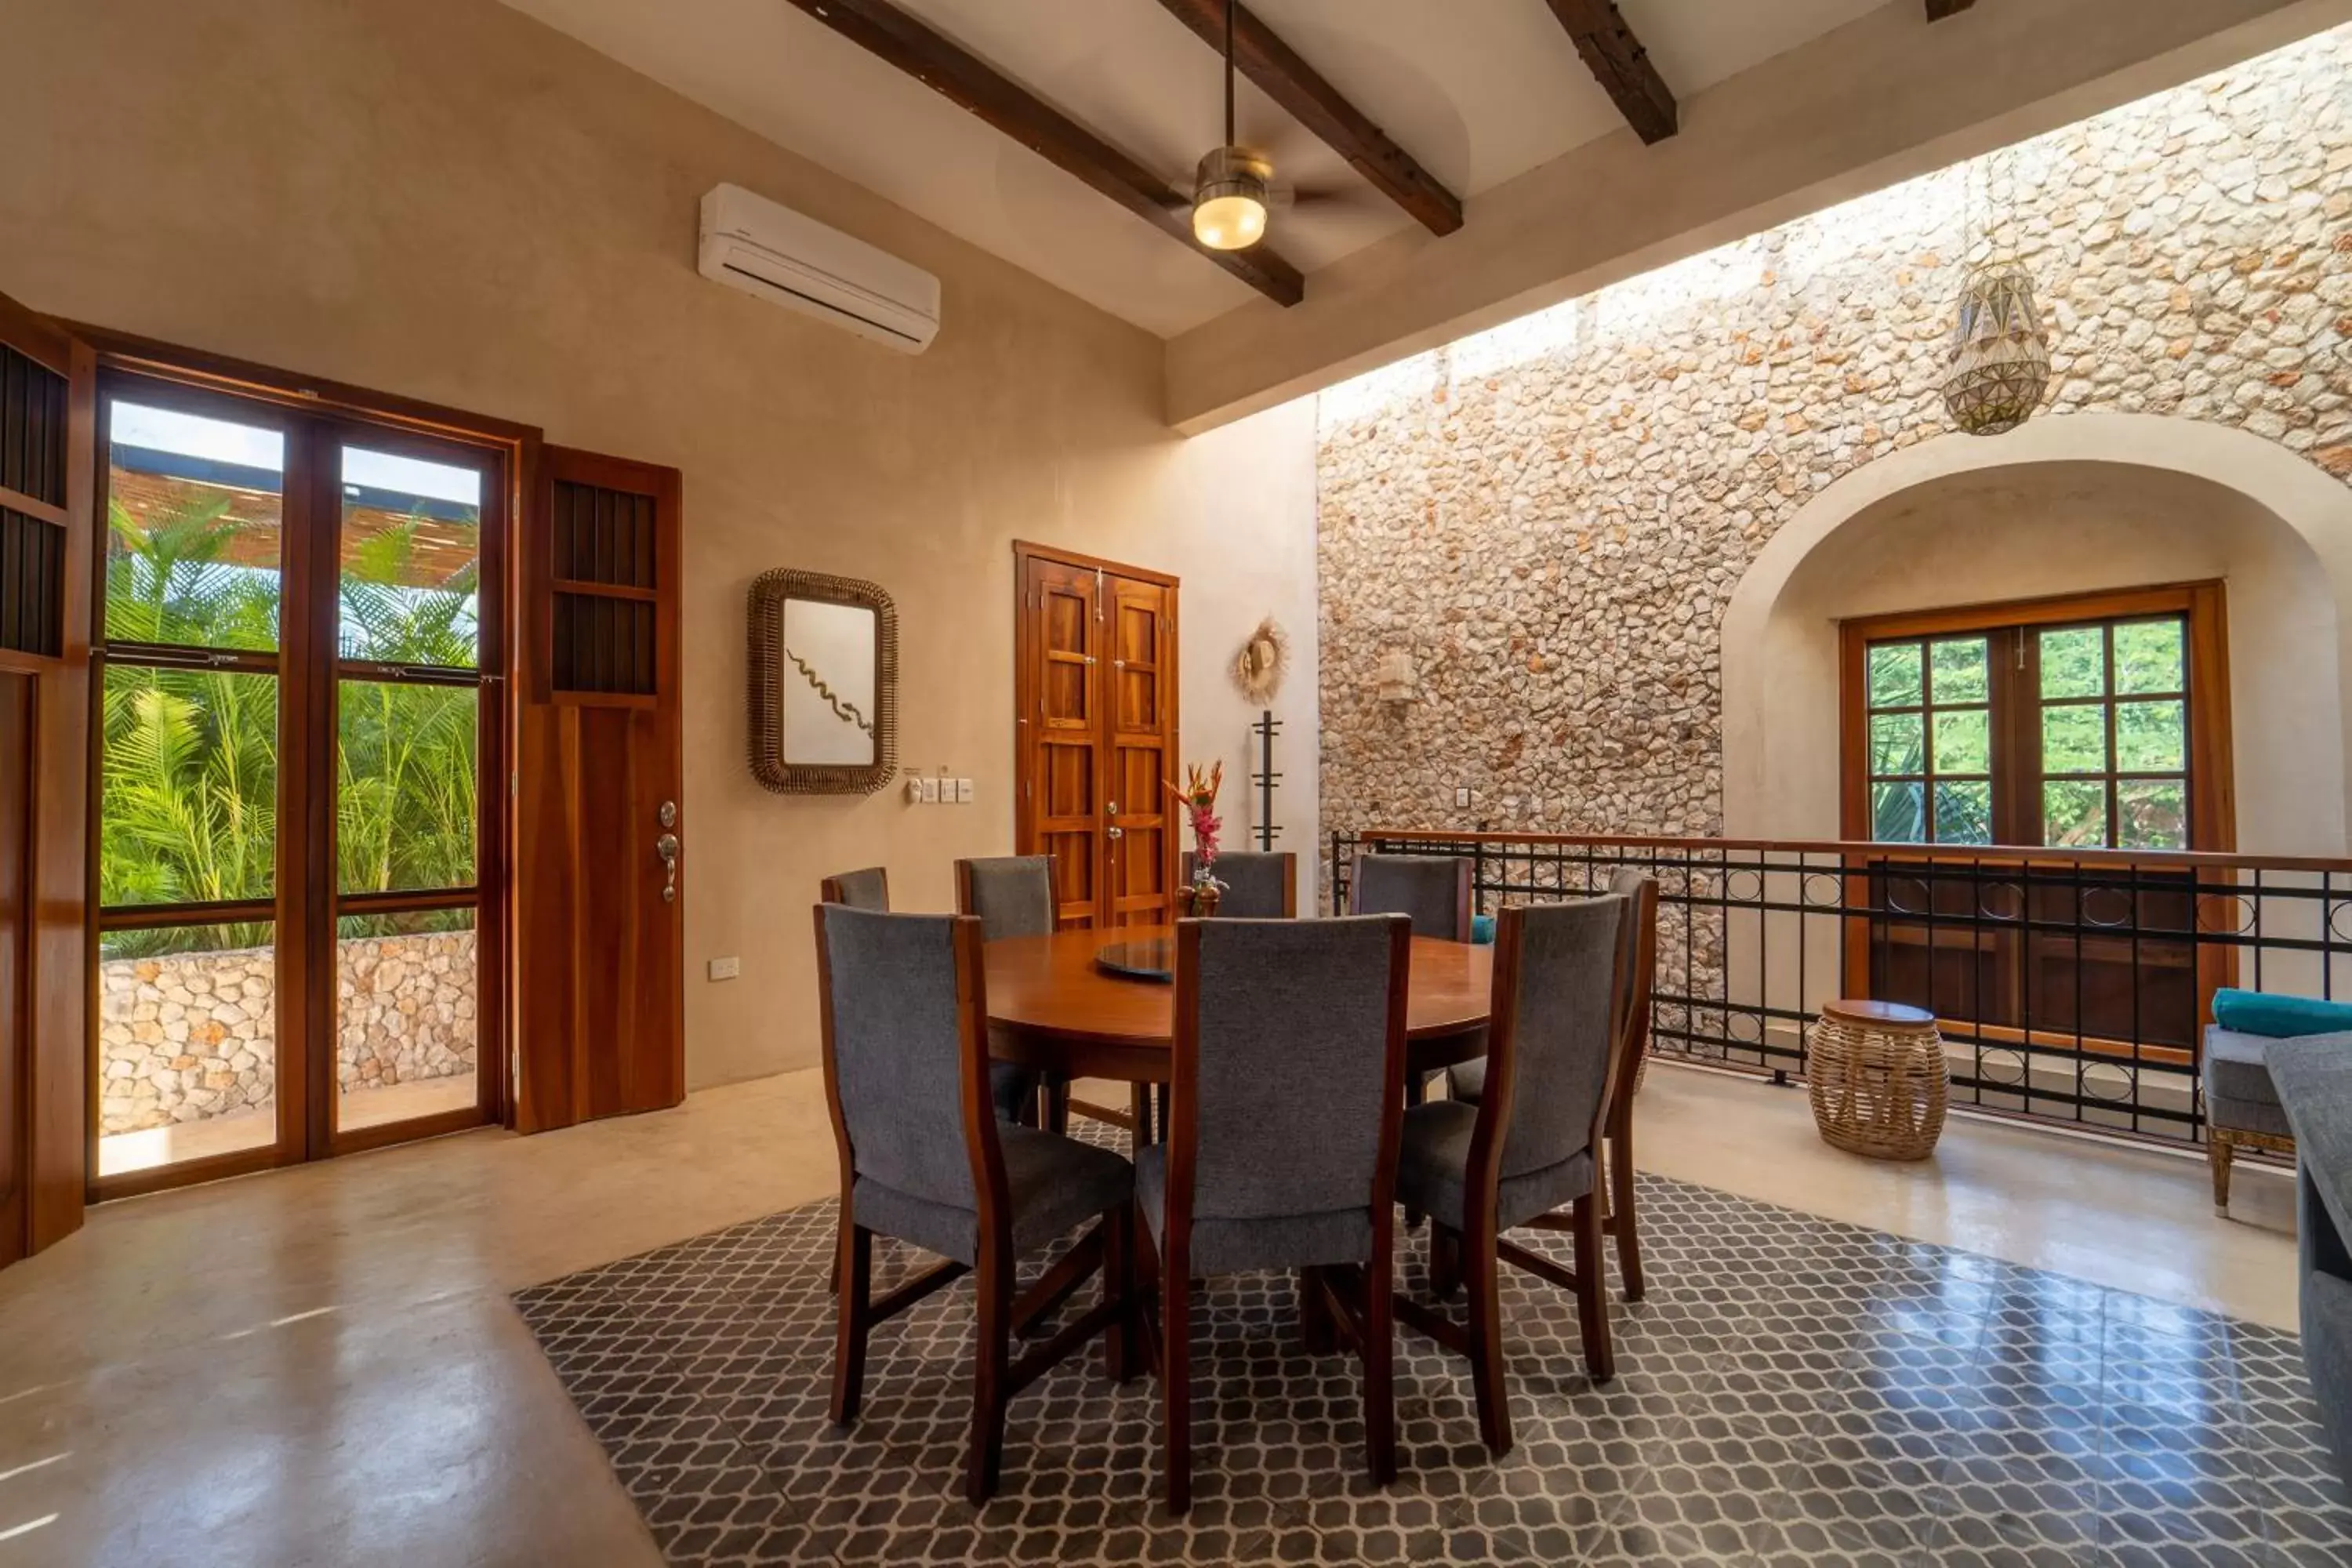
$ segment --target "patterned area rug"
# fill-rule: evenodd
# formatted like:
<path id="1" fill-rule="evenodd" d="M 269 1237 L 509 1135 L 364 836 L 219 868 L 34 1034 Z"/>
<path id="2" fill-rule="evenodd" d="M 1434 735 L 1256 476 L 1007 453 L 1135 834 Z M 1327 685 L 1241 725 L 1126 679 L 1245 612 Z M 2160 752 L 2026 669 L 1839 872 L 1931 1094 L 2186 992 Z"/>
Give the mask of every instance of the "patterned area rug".
<path id="1" fill-rule="evenodd" d="M 2331 1470 L 2293 1335 L 1681 1184 L 1642 1178 L 1649 1300 L 1615 1307 L 1619 1378 L 1598 1389 L 1583 1378 L 1571 1299 L 1510 1271 L 1505 1308 L 1517 1447 L 1499 1463 L 1484 1452 L 1463 1364 L 1399 1328 L 1400 1482 L 1372 1492 L 1363 1478 L 1358 1384 L 1349 1359 L 1304 1354 L 1287 1276 L 1217 1280 L 1195 1335 L 1195 1508 L 1178 1522 L 1157 1506 L 1156 1385 L 1105 1384 L 1096 1352 L 1066 1363 L 1012 1406 L 1001 1496 L 978 1513 L 961 1500 L 972 1300 L 964 1281 L 876 1332 L 862 1421 L 847 1433 L 827 1424 L 832 1312 L 824 1283 L 835 1217 L 830 1202 L 765 1218 L 520 1292 L 516 1303 L 672 1563 L 1485 1563 L 1893 1564 L 2352 1564 L 2352 1508 Z M 929 1260 L 888 1246 L 877 1253 L 880 1289 Z M 1407 1289 L 1423 1289 L 1421 1235 L 1400 1242 Z"/>

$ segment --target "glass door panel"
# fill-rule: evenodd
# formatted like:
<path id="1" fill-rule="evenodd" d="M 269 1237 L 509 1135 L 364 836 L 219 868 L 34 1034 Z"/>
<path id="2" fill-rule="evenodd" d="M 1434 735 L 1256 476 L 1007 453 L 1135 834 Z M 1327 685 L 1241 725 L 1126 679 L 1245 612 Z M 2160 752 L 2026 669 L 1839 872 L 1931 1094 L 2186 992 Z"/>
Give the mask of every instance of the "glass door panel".
<path id="1" fill-rule="evenodd" d="M 172 926 L 108 931 L 101 939 L 98 991 L 99 1176 L 117 1176 L 205 1158 L 269 1149 L 277 1141 L 277 1049 L 275 928 L 267 922 L 218 926 Z"/>
<path id="2" fill-rule="evenodd" d="M 478 809 L 478 748 L 480 701 L 478 689 L 410 681 L 347 679 L 339 683 L 337 811 L 339 890 L 345 894 L 471 889 L 475 884 Z"/>
<path id="3" fill-rule="evenodd" d="M 275 651 L 278 646 L 286 440 L 282 431 L 117 397 L 109 401 L 109 483 L 104 634 L 111 648 L 138 645 Z"/>
<path id="4" fill-rule="evenodd" d="M 478 924 L 485 706 L 481 689 L 483 521 L 488 478 L 478 459 L 415 441 L 396 451 L 349 441 L 339 446 L 337 735 L 334 782 L 336 856 L 335 1131 L 340 1136 L 419 1121 L 476 1114 L 484 1103 L 477 1047 L 483 959 Z"/>
<path id="5" fill-rule="evenodd" d="M 480 977 L 474 910 L 457 910 L 343 918 L 338 922 L 337 1058 L 338 1129 L 343 1132 L 472 1110 L 479 1098 L 477 1023 Z"/>
<path id="6" fill-rule="evenodd" d="M 278 1017 L 282 605 L 289 436 L 264 417 L 231 418 L 233 408 L 159 387 L 155 396 L 110 395 L 105 408 L 107 534 L 99 689 L 97 843 L 100 942 L 93 1112 L 97 1175 L 102 1180 L 204 1162 L 267 1159 L 279 1143 L 280 1025 Z"/>

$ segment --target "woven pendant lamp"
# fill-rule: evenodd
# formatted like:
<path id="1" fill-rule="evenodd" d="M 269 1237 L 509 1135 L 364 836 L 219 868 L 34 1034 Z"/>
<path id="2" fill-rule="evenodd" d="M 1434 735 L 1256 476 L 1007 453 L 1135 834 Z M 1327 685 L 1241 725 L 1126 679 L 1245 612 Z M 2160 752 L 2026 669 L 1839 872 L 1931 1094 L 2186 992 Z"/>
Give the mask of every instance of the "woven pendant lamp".
<path id="1" fill-rule="evenodd" d="M 1943 395 L 1946 409 L 1956 427 L 1979 437 L 2002 434 L 2024 423 L 2040 406 L 2053 374 L 2050 338 L 2040 311 L 2032 277 L 2021 264 L 2004 258 L 1971 267 L 1962 282 Z"/>
<path id="2" fill-rule="evenodd" d="M 1974 184 L 1979 166 L 1983 174 L 1989 231 L 1998 226 L 1998 204 L 1994 199 L 1995 159 L 1963 168 L 1963 256 L 1969 259 L 1955 308 L 1955 322 L 1942 388 L 1944 405 L 1955 427 L 1974 436 L 1994 436 L 2016 428 L 2039 409 L 2052 375 L 2051 339 L 2037 300 L 2032 276 L 2020 260 L 1999 250 L 1992 232 L 1982 236 L 1989 255 L 1978 261 Z M 2016 153 L 2008 153 L 2008 205 L 2011 232 L 2015 233 Z"/>

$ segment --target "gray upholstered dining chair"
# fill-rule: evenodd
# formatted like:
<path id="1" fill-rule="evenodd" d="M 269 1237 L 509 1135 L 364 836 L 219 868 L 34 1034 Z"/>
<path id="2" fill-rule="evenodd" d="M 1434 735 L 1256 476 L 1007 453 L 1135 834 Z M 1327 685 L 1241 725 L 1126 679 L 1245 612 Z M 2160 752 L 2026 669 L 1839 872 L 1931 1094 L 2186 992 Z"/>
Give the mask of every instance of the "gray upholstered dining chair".
<path id="1" fill-rule="evenodd" d="M 1217 918 L 1297 918 L 1296 855 L 1290 852 L 1225 851 L 1214 860 L 1214 876 L 1226 886 L 1215 910 Z M 1188 886 L 1194 879 L 1195 853 L 1188 850 L 1182 855 L 1181 886 Z"/>
<path id="2" fill-rule="evenodd" d="M 1473 863 L 1460 857 L 1365 854 L 1355 859 L 1351 877 L 1349 910 L 1356 914 L 1402 913 L 1411 918 L 1414 935 L 1465 942 L 1472 937 Z"/>
<path id="3" fill-rule="evenodd" d="M 1138 1152 L 1138 1200 L 1150 1242 L 1138 1256 L 1160 1279 L 1156 1300 L 1167 1506 L 1180 1514 L 1190 1506 L 1192 1281 L 1213 1275 L 1276 1268 L 1298 1270 L 1300 1324 L 1310 1352 L 1328 1353 L 1343 1340 L 1362 1358 L 1369 1467 L 1375 1486 L 1394 1479 L 1392 1283 L 1393 1189 L 1406 1037 L 1409 924 L 1391 916 L 1318 921 L 1185 921 L 1178 923 L 1169 1142 Z"/>
<path id="4" fill-rule="evenodd" d="M 988 1107 L 985 977 L 980 921 L 967 917 L 878 914 L 832 902 L 815 907 L 824 1072 L 840 1163 L 835 1357 L 830 1411 L 835 1423 L 853 1423 L 859 1411 L 870 1331 L 967 1271 L 976 1274 L 977 1349 L 965 1493 L 977 1505 L 997 1489 L 1007 1404 L 1023 1388 L 1091 1338 L 1106 1334 L 1106 1368 L 1117 1379 L 1131 1375 L 1139 1309 L 1132 1293 L 1133 1169 L 1117 1153 L 1042 1131 L 1003 1123 Z M 1067 1295 L 1072 1280 L 1099 1268 L 1104 1280 L 1099 1302 L 1043 1346 L 1010 1362 L 1011 1337 L 1042 1291 Z M 947 1260 L 877 1300 L 872 1299 L 872 1237 L 897 1237 Z M 1089 1220 L 1099 1221 L 1072 1249 L 1076 1264 L 1049 1270 L 1019 1302 L 1014 1295 L 1016 1258 Z"/>
<path id="5" fill-rule="evenodd" d="M 1055 887 L 1057 868 L 1055 856 L 1043 855 L 957 859 L 955 872 L 958 912 L 980 919 L 986 941 L 1051 934 L 1056 927 Z"/>
<path id="6" fill-rule="evenodd" d="M 1498 1265 L 1505 1260 L 1575 1295 L 1587 1370 L 1595 1383 L 1613 1378 L 1597 1163 L 1624 1052 L 1624 951 L 1633 942 L 1632 901 L 1612 894 L 1561 904 L 1505 908 L 1498 913 L 1485 1097 L 1477 1107 L 1448 1099 L 1404 1112 L 1397 1184 L 1400 1197 L 1425 1210 L 1431 1220 L 1431 1278 L 1441 1300 L 1458 1280 L 1469 1288 L 1469 1312 L 1463 1324 L 1402 1296 L 1395 1304 L 1398 1318 L 1470 1360 L 1482 1436 L 1493 1455 L 1507 1453 L 1512 1442 L 1501 1341 Z M 1573 1270 L 1506 1239 L 1502 1233 L 1521 1226 L 1568 1230 L 1575 1237 Z"/>
<path id="7" fill-rule="evenodd" d="M 1358 857 L 1353 867 L 1349 894 L 1350 910 L 1357 914 L 1402 913 L 1411 919 L 1413 935 L 1468 943 L 1473 934 L 1474 862 L 1462 857 L 1367 854 Z M 1436 1074 L 1412 1074 L 1404 1088 L 1410 1103 L 1423 1103 Z M 1407 1205 L 1407 1226 L 1417 1226 L 1422 1216 L 1417 1205 Z"/>
<path id="8" fill-rule="evenodd" d="M 1621 867 L 1612 874 L 1606 891 L 1630 900 L 1638 940 L 1622 950 L 1631 969 L 1619 979 L 1625 988 L 1626 1065 L 1619 1079 L 1607 1125 L 1607 1200 L 1604 1229 L 1616 1239 L 1622 1294 L 1627 1301 L 1641 1301 L 1646 1293 L 1640 1255 L 1636 1184 L 1633 1149 L 1633 1115 L 1642 1061 L 1648 1048 L 1655 965 L 1655 929 L 1658 887 L 1655 878 L 1633 867 Z M 1450 1068 L 1453 1098 L 1475 1105 L 1482 1101 L 1486 1063 L 1479 1058 Z"/>
<path id="9" fill-rule="evenodd" d="M 980 920 L 985 941 L 1046 935 L 1056 930 L 1056 858 L 1051 855 L 957 859 L 954 866 L 958 913 Z M 991 1065 L 992 1086 L 997 1112 L 1007 1121 L 1040 1124 L 1058 1132 L 1066 1130 L 1067 1081 L 1001 1060 Z"/>
<path id="10" fill-rule="evenodd" d="M 821 882 L 821 899 L 824 902 L 840 904 L 874 912 L 890 912 L 887 868 L 872 867 L 825 877 Z"/>

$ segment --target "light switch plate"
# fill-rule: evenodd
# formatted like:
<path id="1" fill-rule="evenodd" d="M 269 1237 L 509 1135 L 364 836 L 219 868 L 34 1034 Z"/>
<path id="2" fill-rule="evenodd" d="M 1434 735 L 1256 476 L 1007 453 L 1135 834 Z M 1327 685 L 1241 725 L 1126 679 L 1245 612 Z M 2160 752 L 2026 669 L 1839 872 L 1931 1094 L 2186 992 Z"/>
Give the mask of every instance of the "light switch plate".
<path id="1" fill-rule="evenodd" d="M 1457 786 L 1454 795 L 1454 804 L 1457 807 L 1467 808 L 1472 803 L 1472 791 L 1468 785 Z"/>
<path id="2" fill-rule="evenodd" d="M 708 963 L 708 978 L 714 982 L 731 980 L 740 976 L 741 964 L 740 957 L 728 956 L 710 959 Z"/>
<path id="3" fill-rule="evenodd" d="M 972 804 L 974 797 L 973 779 L 967 777 L 955 780 L 956 793 L 956 800 L 958 804 Z"/>
<path id="4" fill-rule="evenodd" d="M 940 800 L 940 780 L 936 776 L 927 775 L 920 779 L 922 796 L 923 804 L 938 804 Z"/>

